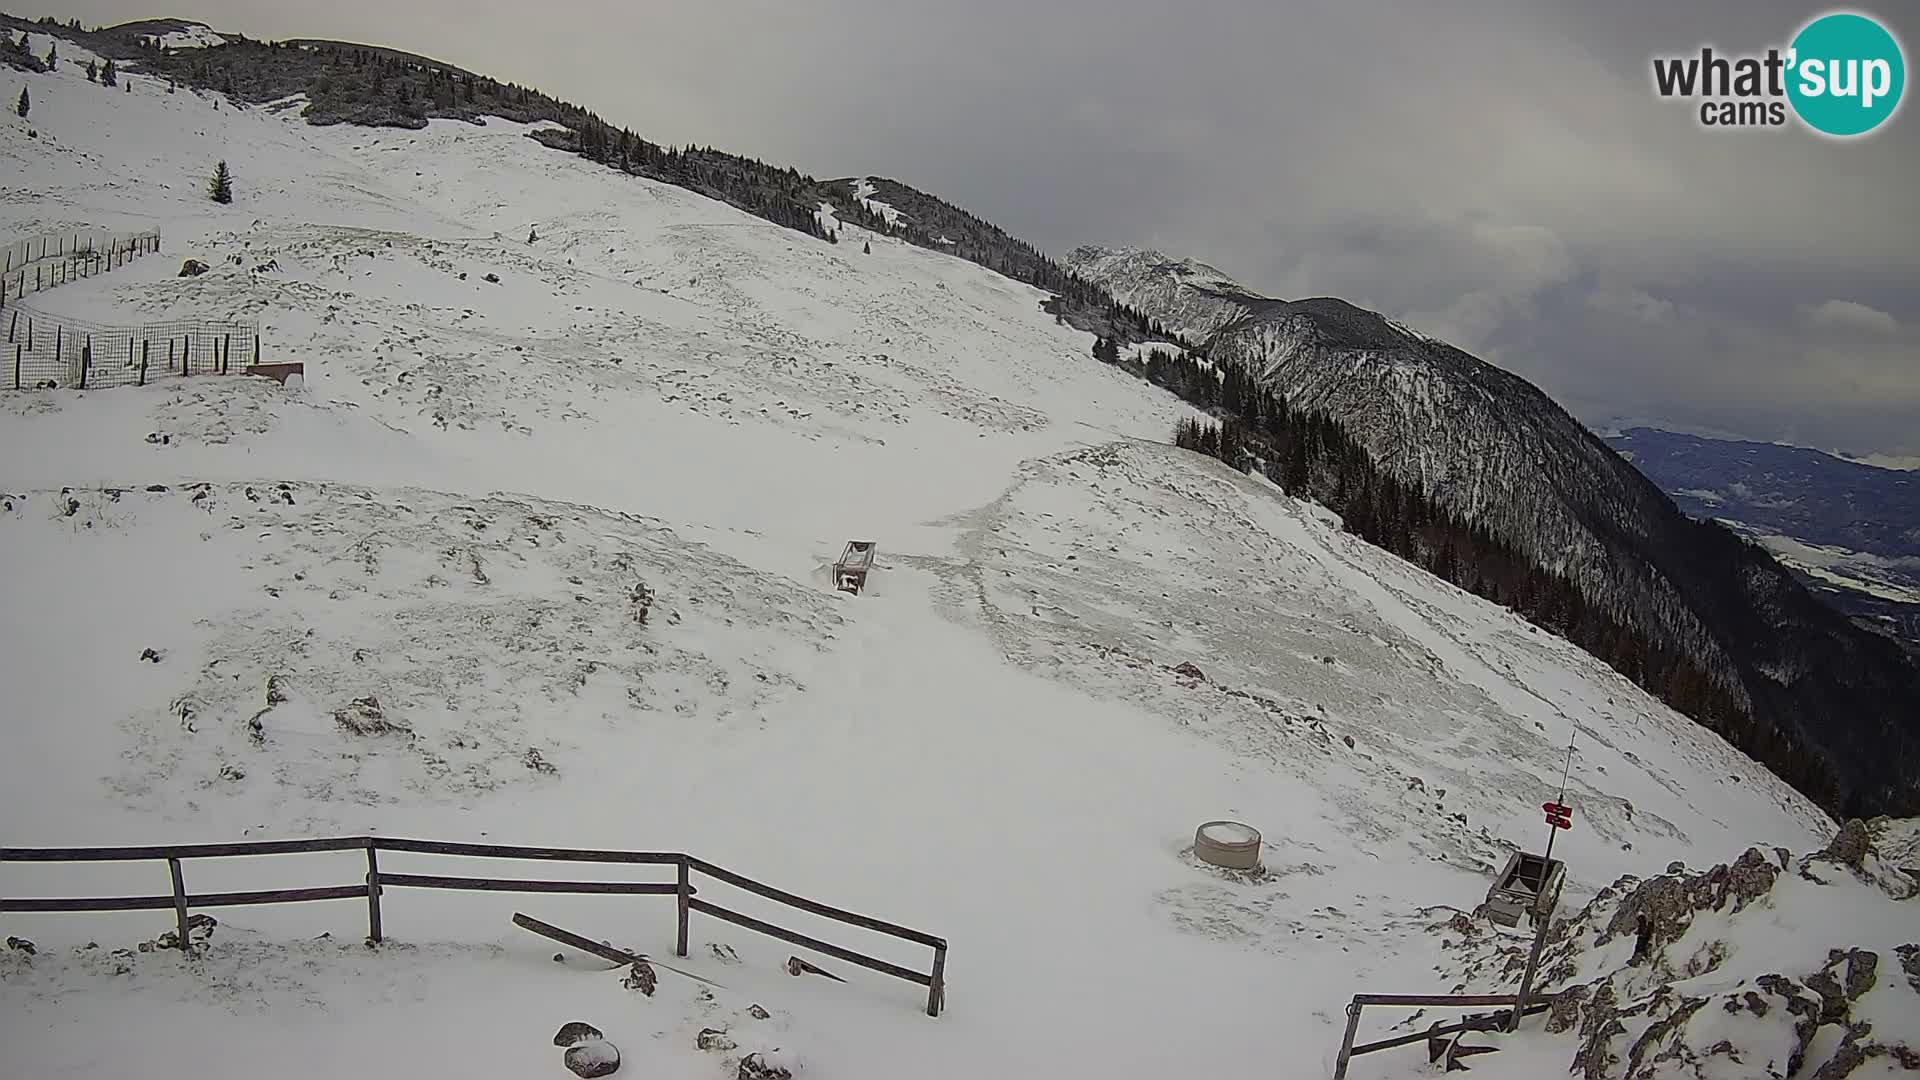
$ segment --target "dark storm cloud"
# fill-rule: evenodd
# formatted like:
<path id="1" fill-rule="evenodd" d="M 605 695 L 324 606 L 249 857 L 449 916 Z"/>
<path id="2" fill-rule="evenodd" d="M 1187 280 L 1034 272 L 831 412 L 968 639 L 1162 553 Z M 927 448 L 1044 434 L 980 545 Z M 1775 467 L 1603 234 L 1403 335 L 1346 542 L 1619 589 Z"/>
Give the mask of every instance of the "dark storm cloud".
<path id="1" fill-rule="evenodd" d="M 1384 310 L 1527 375 L 1593 422 L 1625 414 L 1858 450 L 1920 453 L 1920 220 L 1911 191 L 1920 159 L 1920 115 L 1910 103 L 1889 129 L 1863 142 L 1832 143 L 1800 130 L 1707 132 L 1689 105 L 1653 96 L 1650 56 L 1777 46 L 1824 6 L 1759 0 L 1684 3 L 1496 0 L 1448 3 L 1084 0 L 939 2 L 712 0 L 702 3 L 560 0 L 536 7 L 496 0 L 340 0 L 324 5 L 228 0 L 175 0 L 176 13 L 262 36 L 329 36 L 393 44 L 553 91 L 664 142 L 699 141 L 794 164 L 817 175 L 884 174 L 937 192 L 1058 253 L 1082 243 L 1138 244 L 1203 259 L 1276 296 L 1335 294 Z M 58 13 L 100 22 L 153 14 L 146 0 L 76 0 Z M 1920 17 L 1892 4 L 1875 12 L 1904 36 L 1910 64 L 1920 39 Z"/>

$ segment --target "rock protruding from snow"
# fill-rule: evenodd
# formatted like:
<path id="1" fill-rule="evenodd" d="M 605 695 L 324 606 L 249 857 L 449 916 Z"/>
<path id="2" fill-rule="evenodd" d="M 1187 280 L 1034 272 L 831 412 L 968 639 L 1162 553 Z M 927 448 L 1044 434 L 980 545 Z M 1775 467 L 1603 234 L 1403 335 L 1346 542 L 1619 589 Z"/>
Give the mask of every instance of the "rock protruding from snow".
<path id="1" fill-rule="evenodd" d="M 631 965 L 630 971 L 622 981 L 622 985 L 629 990 L 635 990 L 648 997 L 654 996 L 657 986 L 657 975 L 649 964 L 643 961 L 638 961 Z"/>
<path id="2" fill-rule="evenodd" d="M 604 1038 L 603 1033 L 593 1025 L 583 1022 L 575 1021 L 564 1024 L 553 1038 L 554 1046 L 569 1047 L 584 1041 L 599 1040 Z"/>
<path id="3" fill-rule="evenodd" d="M 1913 906 L 1920 887 L 1888 865 L 1873 845 L 1874 829 L 1850 820 L 1825 849 L 1796 859 L 1782 849 L 1751 848 L 1735 861 L 1696 874 L 1678 870 L 1642 881 L 1628 877 L 1603 890 L 1576 915 L 1553 926 L 1543 958 L 1542 992 L 1553 997 L 1545 1030 L 1574 1035 L 1569 1072 L 1586 1080 L 1652 1080 L 1665 1077 L 1792 1076 L 1839 1080 L 1872 1061 L 1897 1070 L 1920 1070 L 1920 1047 L 1912 1020 L 1920 1011 L 1920 946 L 1904 940 L 1918 924 Z M 1470 957 L 1460 990 L 1512 989 L 1524 964 L 1524 944 L 1466 934 L 1461 946 Z"/>
<path id="4" fill-rule="evenodd" d="M 609 1075 L 617 1071 L 621 1061 L 619 1051 L 613 1044 L 602 1039 L 594 1039 L 576 1043 L 565 1051 L 564 1062 L 569 1070 L 582 1078 L 594 1078 Z"/>
<path id="5" fill-rule="evenodd" d="M 793 1074 L 791 1070 L 783 1065 L 770 1061 L 766 1055 L 759 1053 L 752 1053 L 741 1059 L 736 1080 L 792 1080 Z"/>

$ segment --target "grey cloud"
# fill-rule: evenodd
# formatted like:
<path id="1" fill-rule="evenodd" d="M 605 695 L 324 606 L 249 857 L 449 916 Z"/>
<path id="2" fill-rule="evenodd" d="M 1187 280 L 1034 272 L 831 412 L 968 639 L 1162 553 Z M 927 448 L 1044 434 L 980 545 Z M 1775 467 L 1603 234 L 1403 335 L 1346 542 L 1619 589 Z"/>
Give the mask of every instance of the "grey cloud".
<path id="1" fill-rule="evenodd" d="M 1834 299 L 1805 309 L 1805 317 L 1811 325 L 1847 332 L 1864 333 L 1881 336 L 1894 334 L 1898 328 L 1898 323 L 1889 313 L 1856 302 Z"/>
<path id="2" fill-rule="evenodd" d="M 1907 107 L 1889 130 L 1864 141 L 1834 144 L 1801 131 L 1704 132 L 1690 106 L 1653 95 L 1648 59 L 1697 49 L 1758 50 L 1783 42 L 1823 5 L 1766 0 L 1624 0 L 1461 0 L 1455 3 L 1079 0 L 924 1 L 557 0 L 534 9 L 500 0 L 335 0 L 327 5 L 253 0 L 172 0 L 176 13 L 264 36 L 331 36 L 390 43 L 553 91 L 664 142 L 702 142 L 791 163 L 820 176 L 879 173 L 934 191 L 1057 253 L 1086 242 L 1142 244 L 1201 259 L 1276 296 L 1340 295 L 1445 335 L 1533 379 L 1592 421 L 1631 411 L 1768 438 L 1795 435 L 1853 451 L 1919 452 L 1920 223 L 1909 188 L 1920 167 L 1920 114 Z M 1807 314 L 1836 298 L 1884 313 L 1894 328 L 1869 337 Z M 60 14 L 102 22 L 153 14 L 145 0 L 62 0 Z M 1890 4 L 1881 10 L 1914 52 L 1920 17 Z"/>

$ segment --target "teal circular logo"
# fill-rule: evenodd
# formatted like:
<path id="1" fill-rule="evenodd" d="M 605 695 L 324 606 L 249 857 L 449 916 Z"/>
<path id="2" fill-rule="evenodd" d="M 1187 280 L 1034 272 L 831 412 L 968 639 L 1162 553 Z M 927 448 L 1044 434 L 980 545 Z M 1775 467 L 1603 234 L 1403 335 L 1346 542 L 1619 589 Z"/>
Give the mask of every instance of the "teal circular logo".
<path id="1" fill-rule="evenodd" d="M 1878 21 L 1859 14 L 1844 12 L 1825 15 L 1807 24 L 1791 42 L 1788 97 L 1796 113 L 1808 126 L 1828 136 L 1849 137 L 1869 133 L 1890 118 L 1898 107 L 1904 88 L 1904 58 L 1898 42 Z"/>

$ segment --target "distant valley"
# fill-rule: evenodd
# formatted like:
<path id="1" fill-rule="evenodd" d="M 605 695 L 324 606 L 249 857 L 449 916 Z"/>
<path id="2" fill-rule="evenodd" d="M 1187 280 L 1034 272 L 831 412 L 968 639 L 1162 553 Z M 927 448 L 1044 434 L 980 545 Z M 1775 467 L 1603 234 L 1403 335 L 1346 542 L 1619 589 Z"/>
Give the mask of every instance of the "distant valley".
<path id="1" fill-rule="evenodd" d="M 1856 619 L 1920 645 L 1920 473 L 1876 467 L 1807 448 L 1740 440 L 1724 440 L 1645 427 L 1633 427 L 1604 434 L 1605 440 L 1671 496 L 1690 516 L 1727 522 L 1766 547 L 1816 593 Z"/>

